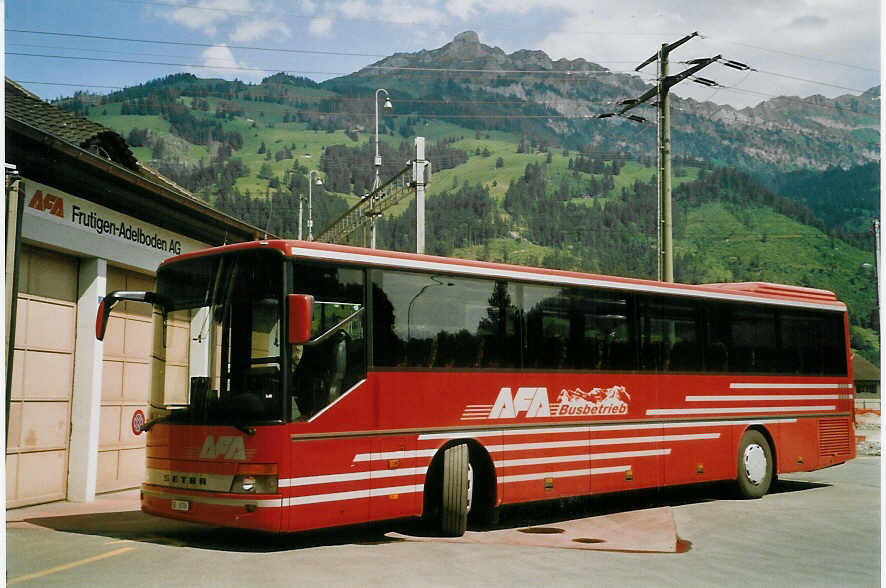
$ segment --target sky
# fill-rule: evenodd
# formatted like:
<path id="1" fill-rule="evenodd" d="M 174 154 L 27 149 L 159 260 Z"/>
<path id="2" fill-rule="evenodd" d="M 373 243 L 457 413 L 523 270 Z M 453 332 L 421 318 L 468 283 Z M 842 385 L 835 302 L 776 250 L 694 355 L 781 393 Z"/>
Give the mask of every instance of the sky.
<path id="1" fill-rule="evenodd" d="M 393 53 L 437 49 L 465 30 L 477 31 L 481 42 L 509 53 L 522 49 L 541 50 L 553 58 L 583 58 L 614 71 L 630 72 L 662 46 L 696 31 L 700 33 L 671 54 L 671 74 L 687 67 L 679 62 L 718 55 L 750 65 L 754 70 L 738 71 L 715 63 L 698 74 L 724 85 L 716 89 L 685 81 L 672 89 L 672 94 L 743 108 L 778 95 L 800 96 L 858 94 L 881 83 L 881 4 L 876 0 L 633 0 L 629 3 L 606 0 L 306 0 L 6 0 L 5 74 L 47 100 L 83 90 L 101 94 L 184 70 L 199 76 L 256 82 L 280 70 L 319 81 L 351 73 Z M 642 70 L 647 82 L 655 77 L 655 64 Z"/>

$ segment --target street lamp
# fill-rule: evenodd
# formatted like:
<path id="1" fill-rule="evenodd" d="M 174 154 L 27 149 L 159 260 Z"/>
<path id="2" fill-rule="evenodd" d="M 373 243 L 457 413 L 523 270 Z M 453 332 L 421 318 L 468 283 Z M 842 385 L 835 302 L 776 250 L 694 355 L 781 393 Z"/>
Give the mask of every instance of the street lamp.
<path id="1" fill-rule="evenodd" d="M 374 161 L 375 171 L 375 176 L 372 188 L 373 192 L 380 187 L 380 168 L 382 164 L 382 160 L 379 149 L 379 94 L 384 92 L 385 100 L 382 108 L 389 111 L 392 110 L 392 103 L 388 91 L 385 89 L 381 88 L 376 90 L 375 95 L 375 157 Z M 374 195 L 370 205 L 371 225 L 372 229 L 371 236 L 371 248 L 376 248 L 376 216 L 374 212 L 374 207 L 375 197 Z"/>
<path id="2" fill-rule="evenodd" d="M 302 240 L 303 236 L 302 226 L 303 228 L 303 207 L 304 195 L 300 191 L 297 195 L 298 201 L 298 229 L 297 236 L 298 240 Z M 286 181 L 292 195 L 296 195 L 294 188 L 293 177 L 295 169 L 286 170 Z"/>
<path id="3" fill-rule="evenodd" d="M 308 231 L 308 240 L 313 242 L 313 235 L 312 228 L 313 224 L 312 215 L 312 186 L 314 183 L 314 173 L 318 174 L 316 181 L 317 186 L 322 185 L 322 181 L 319 176 L 319 172 L 315 170 L 310 170 L 309 175 L 309 181 L 308 186 L 309 190 L 308 199 L 308 219 L 307 223 Z"/>
<path id="4" fill-rule="evenodd" d="M 303 214 L 303 203 L 304 197 L 302 193 L 298 193 L 298 204 L 299 208 L 298 217 L 298 239 L 302 241 L 303 234 L 302 236 Z"/>

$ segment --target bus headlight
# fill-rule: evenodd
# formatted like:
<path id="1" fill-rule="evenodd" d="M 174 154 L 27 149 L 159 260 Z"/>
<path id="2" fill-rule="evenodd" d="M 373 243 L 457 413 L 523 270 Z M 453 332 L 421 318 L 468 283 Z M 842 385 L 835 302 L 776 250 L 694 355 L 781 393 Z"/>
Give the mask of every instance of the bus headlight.
<path id="1" fill-rule="evenodd" d="M 240 464 L 231 486 L 230 493 L 237 493 L 274 494 L 278 491 L 278 481 L 276 464 Z"/>

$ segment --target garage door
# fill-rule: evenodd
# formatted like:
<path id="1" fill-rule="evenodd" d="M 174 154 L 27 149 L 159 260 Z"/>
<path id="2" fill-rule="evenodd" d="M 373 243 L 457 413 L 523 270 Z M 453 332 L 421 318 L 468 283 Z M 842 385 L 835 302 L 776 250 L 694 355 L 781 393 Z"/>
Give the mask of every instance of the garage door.
<path id="1" fill-rule="evenodd" d="M 75 258 L 25 246 L 20 256 L 19 290 L 16 313 L 16 326 L 6 463 L 7 485 L 7 508 L 66 498 L 67 471 L 74 360 L 78 262 Z"/>
<path id="2" fill-rule="evenodd" d="M 138 486 L 144 480 L 145 464 L 145 435 L 136 435 L 132 429 L 132 419 L 137 410 L 147 416 L 150 385 L 152 338 L 152 306 L 143 303 L 125 302 L 117 305 L 111 314 L 104 342 L 104 351 L 99 449 L 96 490 L 102 492 Z M 108 266 L 107 291 L 122 290 L 152 290 L 154 285 L 153 277 Z"/>

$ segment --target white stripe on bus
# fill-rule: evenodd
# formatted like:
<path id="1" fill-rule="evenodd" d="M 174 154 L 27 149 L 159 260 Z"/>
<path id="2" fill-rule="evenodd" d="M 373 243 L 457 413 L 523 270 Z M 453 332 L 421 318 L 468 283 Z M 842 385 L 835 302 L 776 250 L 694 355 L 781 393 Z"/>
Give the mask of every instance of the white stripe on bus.
<path id="1" fill-rule="evenodd" d="M 418 440 L 433 440 L 459 438 L 486 438 L 500 436 L 505 436 L 584 433 L 600 431 L 627 430 L 638 430 L 707 427 L 738 425 L 750 425 L 794 423 L 798 420 L 794 418 L 767 418 L 750 420 L 716 420 L 626 424 L 573 426 L 567 427 L 549 427 L 475 430 L 460 430 L 437 433 L 420 434 Z"/>
<path id="2" fill-rule="evenodd" d="M 411 485 L 340 492 L 283 498 L 283 507 L 297 506 L 328 502 L 332 502 L 393 495 L 398 494 L 406 494 L 422 492 L 424 486 L 420 484 Z"/>
<path id="3" fill-rule="evenodd" d="M 367 480 L 384 478 L 401 477 L 426 474 L 428 467 L 423 467 L 377 470 L 336 474 L 331 474 L 282 479 L 278 483 L 278 487 L 293 487 L 363 480 Z"/>
<path id="4" fill-rule="evenodd" d="M 836 400 L 840 399 L 841 395 L 835 394 L 819 394 L 797 395 L 774 395 L 733 395 L 711 396 L 685 396 L 685 402 L 721 402 L 736 401 L 743 402 L 747 401 L 768 400 L 776 401 L 783 400 Z"/>
<path id="5" fill-rule="evenodd" d="M 356 454 L 353 459 L 354 463 L 375 460 L 402 459 L 408 459 L 420 457 L 431 457 L 436 453 L 436 449 L 424 449 L 422 450 L 415 450 L 407 451 L 403 450 L 377 453 L 370 453 Z"/>
<path id="6" fill-rule="evenodd" d="M 547 478 L 564 478 L 627 472 L 632 469 L 630 465 L 625 465 L 621 466 L 616 466 L 600 468 L 586 468 L 582 469 L 553 472 L 527 474 L 506 476 L 499 476 L 497 479 L 499 483 L 509 483 L 540 480 Z"/>
<path id="7" fill-rule="evenodd" d="M 722 435 L 718 433 L 702 433 L 700 434 L 670 435 L 658 435 L 638 437 L 630 437 L 599 439 L 582 439 L 562 441 L 490 445 L 485 448 L 491 453 L 525 451 L 543 449 L 557 449 L 571 447 L 589 447 L 603 445 L 624 445 L 644 443 L 651 443 L 673 441 L 688 441 L 718 439 Z"/>
<path id="8" fill-rule="evenodd" d="M 671 440 L 676 441 L 715 439 L 720 437 L 720 433 L 705 433 L 701 434 L 671 435 L 601 439 L 584 439 L 548 442 L 524 443 L 501 445 L 486 445 L 487 452 L 502 452 L 541 449 L 549 449 L 569 447 L 578 447 L 599 445 L 646 443 Z M 437 452 L 436 448 L 419 450 L 356 454 L 353 459 L 354 463 L 363 462 L 372 460 L 405 459 L 431 457 Z"/>
<path id="9" fill-rule="evenodd" d="M 854 384 L 834 383 L 730 383 L 730 389 L 851 389 Z"/>
<path id="10" fill-rule="evenodd" d="M 665 409 L 650 409 L 645 412 L 647 416 L 681 415 L 700 414 L 739 413 L 791 412 L 818 411 L 831 411 L 836 410 L 836 406 L 832 405 L 820 405 L 816 406 L 790 406 L 768 407 L 740 407 L 706 408 L 676 409 L 669 408 Z"/>
<path id="11" fill-rule="evenodd" d="M 612 459 L 621 459 L 633 457 L 646 457 L 653 456 L 670 455 L 671 448 L 650 450 L 602 453 L 594 454 L 565 455 L 549 457 L 520 459 L 498 460 L 494 462 L 495 466 L 500 468 L 515 467 L 556 463 L 566 463 L 584 461 L 592 461 Z"/>

